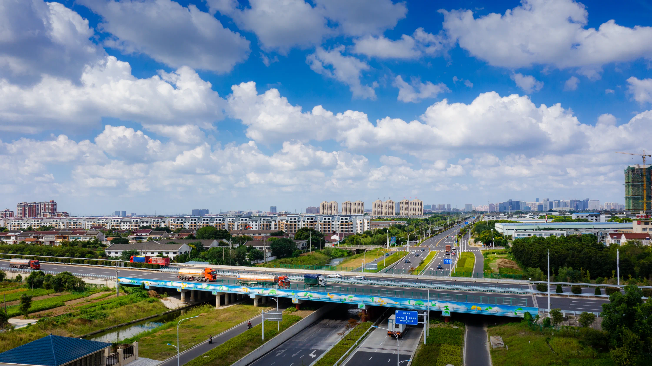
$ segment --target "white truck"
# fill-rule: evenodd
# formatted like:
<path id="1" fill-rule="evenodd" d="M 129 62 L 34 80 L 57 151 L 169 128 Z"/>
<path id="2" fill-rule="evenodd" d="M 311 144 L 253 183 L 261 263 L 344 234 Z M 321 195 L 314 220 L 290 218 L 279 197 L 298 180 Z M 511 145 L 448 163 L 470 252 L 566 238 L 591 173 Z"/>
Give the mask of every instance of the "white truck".
<path id="1" fill-rule="evenodd" d="M 387 329 L 388 329 L 387 334 L 394 337 L 401 338 L 405 332 L 406 328 L 406 324 L 396 324 L 395 321 L 395 316 L 394 314 L 389 317 Z"/>

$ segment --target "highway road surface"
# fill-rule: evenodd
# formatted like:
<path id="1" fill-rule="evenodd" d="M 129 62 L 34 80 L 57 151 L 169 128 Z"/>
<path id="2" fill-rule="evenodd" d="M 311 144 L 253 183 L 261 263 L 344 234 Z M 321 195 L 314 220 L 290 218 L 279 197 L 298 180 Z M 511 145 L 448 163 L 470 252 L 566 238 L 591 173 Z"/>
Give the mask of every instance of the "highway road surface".
<path id="1" fill-rule="evenodd" d="M 339 342 L 344 334 L 347 321 L 324 318 L 310 326 L 262 357 L 249 365 L 264 366 L 295 366 L 310 365 L 314 360 L 331 347 Z"/>
<path id="2" fill-rule="evenodd" d="M 416 327 L 408 326 L 406 334 L 397 342 L 396 338 L 387 335 L 387 330 L 380 328 L 382 327 L 387 328 L 387 322 L 386 320 L 381 323 L 378 329 L 373 330 L 369 335 L 356 350 L 354 354 L 350 357 L 344 365 L 349 366 L 392 366 L 397 364 L 397 358 L 400 359 L 400 364 L 405 365 L 413 357 L 413 353 L 421 336 L 422 326 Z M 399 351 L 397 356 L 397 347 Z"/>

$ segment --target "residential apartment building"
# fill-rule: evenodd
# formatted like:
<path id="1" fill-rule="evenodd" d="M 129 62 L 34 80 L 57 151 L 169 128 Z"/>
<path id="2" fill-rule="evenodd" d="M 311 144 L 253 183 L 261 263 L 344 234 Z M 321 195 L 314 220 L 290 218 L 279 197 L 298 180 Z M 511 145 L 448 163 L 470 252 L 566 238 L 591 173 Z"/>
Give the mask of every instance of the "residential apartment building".
<path id="1" fill-rule="evenodd" d="M 328 201 L 323 201 L 320 206 L 320 214 L 323 215 L 335 215 L 339 214 L 338 205 L 339 204 L 335 201 L 327 202 Z"/>
<path id="2" fill-rule="evenodd" d="M 423 216 L 423 202 L 417 199 L 411 200 L 404 199 L 399 202 L 399 216 Z"/>
<path id="3" fill-rule="evenodd" d="M 0 211 L 0 219 L 10 219 L 15 217 L 14 215 L 14 211 L 13 211 L 9 209 L 4 209 L 6 210 Z"/>
<path id="4" fill-rule="evenodd" d="M 98 229 L 125 230 L 136 231 L 145 226 L 153 228 L 167 227 L 173 230 L 179 229 L 194 230 L 207 226 L 211 226 L 230 231 L 245 230 L 262 231 L 260 230 L 284 231 L 289 234 L 293 234 L 301 228 L 312 228 L 325 234 L 336 233 L 362 233 L 370 228 L 370 217 L 363 215 L 319 215 L 295 214 L 278 216 L 274 215 L 264 216 L 235 216 L 209 215 L 201 217 L 186 216 L 172 217 L 82 217 L 27 219 L 13 219 L 5 220 L 8 229 L 12 231 L 24 231 L 29 227 L 36 229 L 41 227 L 50 226 L 56 229 L 64 229 L 69 230 L 76 229 L 85 230 Z"/>
<path id="5" fill-rule="evenodd" d="M 311 207 L 307 207 L 305 211 L 306 214 L 319 214 L 319 209 L 318 207 L 310 206 Z"/>
<path id="6" fill-rule="evenodd" d="M 364 214 L 364 202 L 360 201 L 350 202 L 351 201 L 346 201 L 342 203 L 342 215 L 351 215 Z"/>
<path id="7" fill-rule="evenodd" d="M 395 216 L 396 212 L 395 207 L 396 205 L 394 201 L 390 199 L 384 202 L 380 200 L 377 200 L 372 203 L 372 216 Z"/>
<path id="8" fill-rule="evenodd" d="M 55 217 L 57 217 L 57 203 L 52 200 L 45 202 L 23 202 L 17 204 L 16 217 L 23 218 Z"/>

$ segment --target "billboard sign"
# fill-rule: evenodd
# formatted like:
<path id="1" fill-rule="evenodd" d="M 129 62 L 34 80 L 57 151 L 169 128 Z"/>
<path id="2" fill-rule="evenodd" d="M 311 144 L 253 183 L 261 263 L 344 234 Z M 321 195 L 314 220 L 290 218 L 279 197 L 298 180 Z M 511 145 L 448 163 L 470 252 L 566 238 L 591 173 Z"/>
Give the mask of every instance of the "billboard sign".
<path id="1" fill-rule="evenodd" d="M 396 237 L 394 236 L 390 238 L 390 244 L 394 245 L 395 243 L 396 245 Z"/>
<path id="2" fill-rule="evenodd" d="M 408 311 L 396 310 L 395 315 L 395 320 L 396 324 L 400 324 L 417 325 L 418 323 L 418 312 L 416 311 Z"/>

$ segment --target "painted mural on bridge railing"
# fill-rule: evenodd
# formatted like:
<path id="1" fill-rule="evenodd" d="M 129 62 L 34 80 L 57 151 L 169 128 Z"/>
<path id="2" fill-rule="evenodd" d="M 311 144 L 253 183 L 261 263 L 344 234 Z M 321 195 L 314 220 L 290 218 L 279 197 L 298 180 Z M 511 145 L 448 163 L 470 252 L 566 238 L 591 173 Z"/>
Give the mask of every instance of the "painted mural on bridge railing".
<path id="1" fill-rule="evenodd" d="M 405 309 L 426 310 L 429 304 L 430 310 L 454 313 L 465 313 L 517 317 L 523 317 L 526 311 L 535 316 L 539 308 L 523 306 L 500 304 L 502 305 L 466 302 L 446 301 L 437 300 L 417 299 L 405 297 L 393 297 L 353 294 L 346 294 L 335 292 L 329 292 L 253 287 L 177 281 L 149 280 L 134 278 L 127 278 L 119 277 L 119 283 L 126 285 L 143 285 L 147 288 L 151 287 L 174 288 L 178 291 L 185 290 L 211 291 L 212 295 L 222 292 L 244 294 L 252 297 L 257 296 L 268 296 L 289 298 L 301 301 L 317 301 L 352 304 L 360 306 L 379 306 Z"/>

